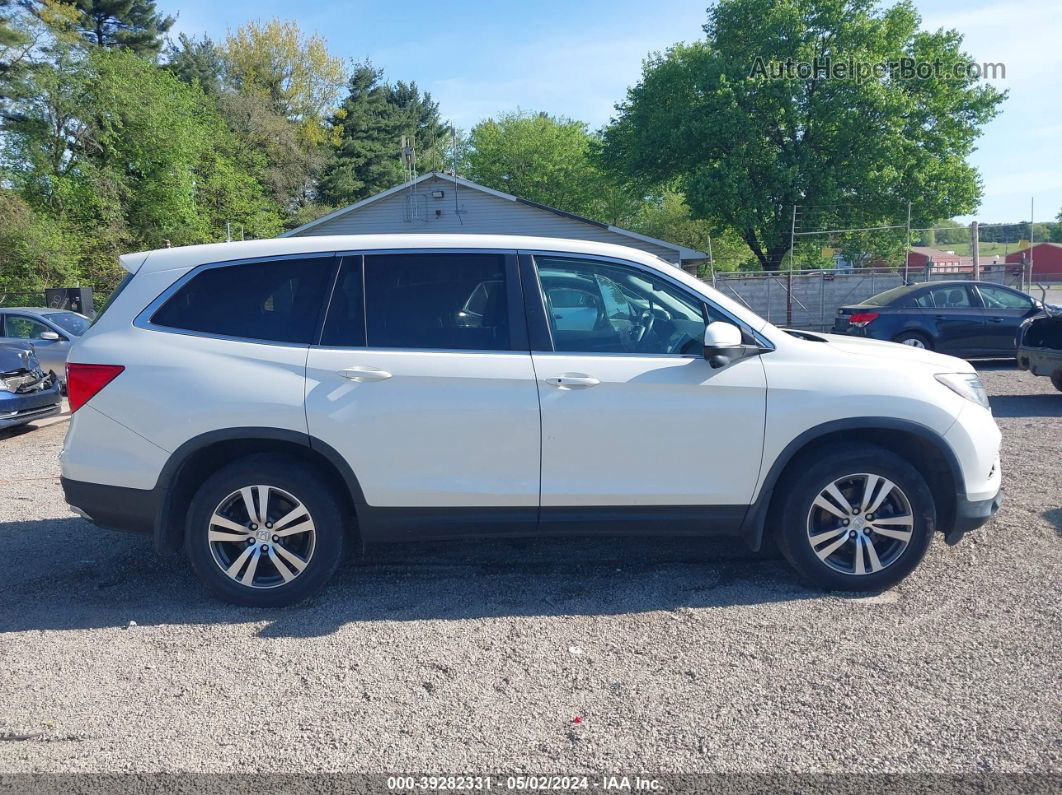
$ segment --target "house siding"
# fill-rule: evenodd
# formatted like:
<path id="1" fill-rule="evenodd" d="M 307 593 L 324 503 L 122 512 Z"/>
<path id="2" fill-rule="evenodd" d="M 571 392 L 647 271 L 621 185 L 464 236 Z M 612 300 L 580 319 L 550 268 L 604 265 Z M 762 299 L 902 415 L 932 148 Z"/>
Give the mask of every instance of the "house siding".
<path id="1" fill-rule="evenodd" d="M 298 236 L 374 234 L 507 234 L 577 239 L 622 245 L 652 253 L 672 263 L 681 264 L 679 251 L 622 235 L 605 228 L 463 186 L 456 188 L 453 182 L 442 177 L 430 179 L 416 185 L 412 191 L 404 190 L 338 216 L 297 233 Z M 443 190 L 443 199 L 431 198 L 432 190 Z M 412 221 L 410 217 L 411 201 L 415 211 Z M 455 197 L 461 213 L 455 212 Z"/>

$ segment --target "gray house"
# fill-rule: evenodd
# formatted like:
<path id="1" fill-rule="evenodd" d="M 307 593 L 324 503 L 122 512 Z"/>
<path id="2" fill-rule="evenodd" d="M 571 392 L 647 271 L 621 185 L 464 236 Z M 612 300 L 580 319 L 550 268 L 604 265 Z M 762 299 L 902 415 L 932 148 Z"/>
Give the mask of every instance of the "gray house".
<path id="1" fill-rule="evenodd" d="M 434 172 L 430 172 L 287 232 L 282 236 L 409 233 L 511 234 L 580 239 L 624 245 L 652 253 L 695 273 L 698 262 L 708 259 L 703 252 L 588 219 L 492 189 L 460 177 Z"/>

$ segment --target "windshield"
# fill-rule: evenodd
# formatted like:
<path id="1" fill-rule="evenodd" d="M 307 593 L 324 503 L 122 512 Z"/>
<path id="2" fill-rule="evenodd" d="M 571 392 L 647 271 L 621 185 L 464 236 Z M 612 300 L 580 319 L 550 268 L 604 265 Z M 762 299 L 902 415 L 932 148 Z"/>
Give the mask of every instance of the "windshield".
<path id="1" fill-rule="evenodd" d="M 72 312 L 57 312 L 46 315 L 48 320 L 58 326 L 66 332 L 74 336 L 81 336 L 88 328 L 90 324 L 89 319 L 79 314 Z"/>

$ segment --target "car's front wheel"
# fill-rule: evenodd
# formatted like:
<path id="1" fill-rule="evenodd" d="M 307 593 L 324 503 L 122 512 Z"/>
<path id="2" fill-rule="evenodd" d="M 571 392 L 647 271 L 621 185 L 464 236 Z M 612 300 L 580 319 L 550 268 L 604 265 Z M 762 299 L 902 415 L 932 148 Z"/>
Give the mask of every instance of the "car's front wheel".
<path id="1" fill-rule="evenodd" d="M 274 455 L 264 454 L 243 458 L 219 470 L 204 482 L 191 502 L 186 526 L 185 547 L 194 571 L 210 590 L 227 601 L 245 606 L 274 607 L 294 604 L 320 591 L 331 577 L 342 558 L 345 529 L 344 514 L 335 496 L 311 467 Z"/>
<path id="2" fill-rule="evenodd" d="M 936 504 L 925 480 L 915 467 L 891 451 L 872 445 L 839 445 L 821 449 L 812 461 L 807 461 L 783 488 L 779 512 L 774 514 L 778 521 L 777 536 L 780 549 L 799 574 L 811 584 L 832 590 L 875 591 L 891 587 L 907 576 L 921 562 L 936 526 Z"/>

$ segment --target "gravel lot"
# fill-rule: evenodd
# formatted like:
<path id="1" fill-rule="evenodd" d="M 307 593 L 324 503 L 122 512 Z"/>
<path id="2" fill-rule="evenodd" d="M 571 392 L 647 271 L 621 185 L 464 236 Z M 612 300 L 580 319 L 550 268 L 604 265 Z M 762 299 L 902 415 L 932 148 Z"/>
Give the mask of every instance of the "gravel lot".
<path id="1" fill-rule="evenodd" d="M 736 546 L 698 541 L 621 541 L 487 542 L 377 549 L 345 565 L 325 594 L 303 607 L 262 612 L 225 606 L 206 597 L 182 560 L 155 558 L 147 538 L 101 531 L 68 513 L 56 477 L 65 424 L 0 436 L 0 548 L 4 556 L 0 617 L 0 771 L 341 771 L 564 772 L 833 771 L 1062 772 L 1062 596 L 1062 397 L 1044 380 L 1001 365 L 982 368 L 1003 431 L 1006 503 L 996 520 L 951 549 L 938 539 L 917 573 L 895 591 L 867 598 L 820 594 L 798 586 L 781 560 L 756 560 Z"/>

